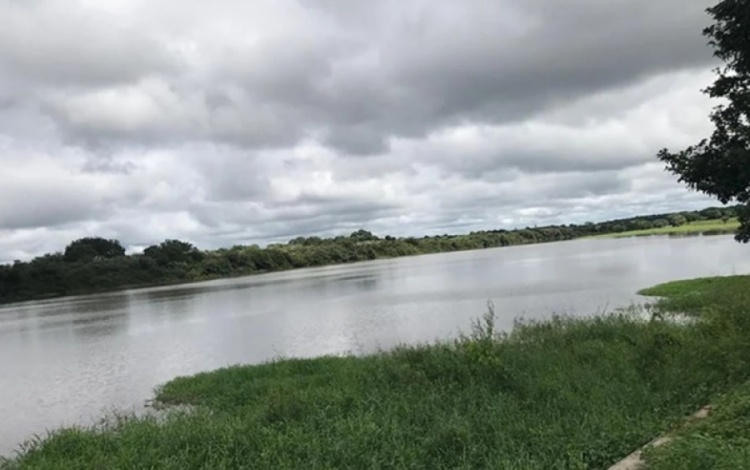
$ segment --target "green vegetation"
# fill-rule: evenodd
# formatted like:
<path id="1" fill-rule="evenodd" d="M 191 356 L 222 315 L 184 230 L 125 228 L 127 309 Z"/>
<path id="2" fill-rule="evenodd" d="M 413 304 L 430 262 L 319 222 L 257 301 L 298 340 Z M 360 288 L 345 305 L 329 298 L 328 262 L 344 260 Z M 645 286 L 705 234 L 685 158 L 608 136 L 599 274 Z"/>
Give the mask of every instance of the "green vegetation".
<path id="1" fill-rule="evenodd" d="M 697 234 L 710 235 L 735 233 L 739 225 L 739 220 L 736 218 L 726 220 L 719 219 L 694 221 L 683 224 L 685 225 L 656 227 L 648 229 L 635 230 L 623 232 L 592 236 L 591 238 L 619 238 L 660 235 L 690 235 Z"/>
<path id="2" fill-rule="evenodd" d="M 712 403 L 713 411 L 710 417 L 682 429 L 668 445 L 647 450 L 648 468 L 656 470 L 750 469 L 750 381 L 737 386 L 728 388 L 726 392 Z M 750 276 L 735 276 L 722 278 L 705 278 L 672 282 L 644 290 L 644 294 L 662 296 L 656 306 L 663 311 L 676 312 L 697 316 L 717 325 L 724 323 L 727 328 L 737 320 L 746 323 L 742 318 L 750 318 Z M 739 363 L 741 353 L 747 355 L 746 346 L 750 341 L 747 337 L 739 350 L 725 350 L 728 360 L 737 362 L 738 367 L 750 367 Z M 727 348 L 732 346 L 726 344 L 712 348 Z M 710 355 L 715 351 L 705 351 Z M 748 335 L 744 330 L 741 334 Z"/>
<path id="3" fill-rule="evenodd" d="M 706 420 L 693 424 L 678 433 L 669 445 L 649 450 L 645 455 L 651 470 L 689 470 L 722 469 L 730 470 L 750 468 L 750 382 L 748 382 L 723 396 L 715 402 L 714 411 Z"/>
<path id="4" fill-rule="evenodd" d="M 709 138 L 676 153 L 663 149 L 658 154 L 658 158 L 665 163 L 667 168 L 689 187 L 715 197 L 724 204 L 734 201 L 740 204 L 738 211 L 740 226 L 735 237 L 740 242 L 750 243 L 750 101 L 747 96 L 750 85 L 750 36 L 746 33 L 750 28 L 750 18 L 747 0 L 722 0 L 706 10 L 715 22 L 703 31 L 714 51 L 714 56 L 723 62 L 722 66 L 715 69 L 717 76 L 713 84 L 702 91 L 712 98 L 720 98 L 719 102 L 709 115 L 715 129 Z"/>
<path id="5" fill-rule="evenodd" d="M 456 341 L 404 347 L 368 356 L 280 360 L 257 366 L 237 366 L 174 380 L 157 390 L 157 402 L 166 405 L 189 405 L 193 410 L 169 413 L 166 417 L 120 417 L 97 429 L 67 429 L 28 444 L 17 459 L 0 466 L 6 469 L 33 468 L 397 468 L 603 469 L 676 425 L 681 419 L 750 378 L 750 276 L 671 283 L 646 291 L 664 296 L 649 319 L 636 310 L 582 319 L 557 317 L 545 322 L 518 324 L 512 333 L 495 333 L 492 311 L 475 325 L 471 334 Z M 676 306 L 700 314 L 700 321 L 686 323 L 670 321 L 669 311 Z M 738 454 L 749 429 L 745 426 L 731 437 Z M 668 460 L 664 453 L 653 453 L 654 469 Z"/>
<path id="6" fill-rule="evenodd" d="M 692 316 L 699 316 L 713 313 L 717 309 L 723 309 L 730 308 L 735 309 L 747 307 L 750 312 L 750 276 L 732 276 L 728 277 L 714 277 L 675 281 L 642 290 L 638 294 L 649 296 L 660 297 L 655 306 L 662 311 L 677 313 Z"/>
<path id="7" fill-rule="evenodd" d="M 390 236 L 380 237 L 361 229 L 349 235 L 325 239 L 318 237 L 298 237 L 285 244 L 273 244 L 263 248 L 254 245 L 207 251 L 203 251 L 184 241 L 168 240 L 128 256 L 119 241 L 93 237 L 73 241 L 63 252 L 45 255 L 26 262 L 17 261 L 11 265 L 0 265 L 0 303 L 70 295 L 86 294 L 139 286 L 146 286 L 195 281 L 267 272 L 395 257 L 557 241 L 607 234 L 624 234 L 630 231 L 688 227 L 692 230 L 702 221 L 727 220 L 726 229 L 731 230 L 730 220 L 738 215 L 735 207 L 705 209 L 700 211 L 644 216 L 595 223 L 475 232 L 469 234 L 398 238 Z M 702 231 L 710 232 L 707 224 Z"/>

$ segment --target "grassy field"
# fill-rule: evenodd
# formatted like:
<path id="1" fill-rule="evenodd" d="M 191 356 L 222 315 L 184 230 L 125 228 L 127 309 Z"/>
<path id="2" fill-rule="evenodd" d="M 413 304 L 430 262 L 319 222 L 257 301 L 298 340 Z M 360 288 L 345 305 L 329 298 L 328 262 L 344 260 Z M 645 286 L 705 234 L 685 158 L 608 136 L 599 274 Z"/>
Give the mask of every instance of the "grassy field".
<path id="1" fill-rule="evenodd" d="M 649 319 L 635 311 L 584 319 L 556 318 L 540 323 L 520 324 L 509 334 L 496 334 L 491 311 L 465 337 L 453 342 L 412 346 L 362 357 L 330 357 L 308 360 L 281 360 L 258 366 L 238 366 L 174 380 L 157 390 L 156 399 L 164 405 L 191 405 L 193 412 L 173 412 L 164 417 L 114 417 L 96 429 L 66 429 L 27 444 L 15 459 L 0 464 L 3 469 L 75 469 L 386 468 L 603 469 L 674 426 L 685 416 L 750 380 L 750 276 L 667 284 L 644 292 L 665 297 Z M 697 459 L 713 457 L 731 463 L 746 462 L 747 404 L 747 387 L 715 403 L 728 403 L 726 411 L 706 424 L 716 429 L 714 442 L 707 443 L 702 434 L 687 434 L 672 445 L 648 455 L 653 469 L 704 468 Z M 699 315 L 702 321 L 686 323 L 669 321 L 671 310 Z M 694 467 L 677 467 L 673 463 L 696 454 Z M 723 433 L 732 420 L 731 435 Z M 725 457 L 721 449 L 733 450 Z"/>
<path id="2" fill-rule="evenodd" d="M 726 223 L 721 219 L 712 220 L 698 221 L 675 227 L 670 226 L 666 227 L 642 230 L 638 230 L 616 233 L 612 233 L 587 237 L 585 238 L 622 238 L 643 236 L 664 235 L 677 235 L 706 234 L 706 235 L 734 233 L 739 226 L 739 219 L 730 219 Z"/>

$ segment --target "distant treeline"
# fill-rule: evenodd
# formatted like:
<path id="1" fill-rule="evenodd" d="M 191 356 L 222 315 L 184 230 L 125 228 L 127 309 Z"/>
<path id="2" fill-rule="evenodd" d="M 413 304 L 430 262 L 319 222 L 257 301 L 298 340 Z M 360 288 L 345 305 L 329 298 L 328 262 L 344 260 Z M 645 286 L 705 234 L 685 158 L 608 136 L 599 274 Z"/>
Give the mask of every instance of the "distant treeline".
<path id="1" fill-rule="evenodd" d="M 95 293 L 129 287 L 154 285 L 203 280 L 224 277 L 412 255 L 478 249 L 568 240 L 588 236 L 681 225 L 699 220 L 728 219 L 737 216 L 738 206 L 637 217 L 594 223 L 473 232 L 469 234 L 398 238 L 391 236 L 379 237 L 365 230 L 358 230 L 350 235 L 331 238 L 298 237 L 285 244 L 273 244 L 263 248 L 254 245 L 204 251 L 184 241 L 170 240 L 146 248 L 143 253 L 128 255 L 119 241 L 100 238 L 84 238 L 71 242 L 62 253 L 47 254 L 26 262 L 17 261 L 10 265 L 0 265 L 0 303 L 59 296 Z"/>

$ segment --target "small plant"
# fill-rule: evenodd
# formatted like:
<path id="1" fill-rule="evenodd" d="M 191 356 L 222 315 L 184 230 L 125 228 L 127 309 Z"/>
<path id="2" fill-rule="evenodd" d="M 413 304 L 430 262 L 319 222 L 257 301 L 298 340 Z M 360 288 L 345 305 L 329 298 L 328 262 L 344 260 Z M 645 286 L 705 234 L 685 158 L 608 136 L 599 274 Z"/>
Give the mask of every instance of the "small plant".
<path id="1" fill-rule="evenodd" d="M 496 330 L 497 318 L 493 302 L 488 300 L 486 312 L 479 318 L 472 320 L 471 333 L 468 337 L 464 335 L 458 340 L 459 347 L 466 355 L 469 368 L 476 374 L 495 379 L 495 383 L 503 389 L 507 390 L 513 387 L 513 383 L 510 372 L 501 355 L 500 343 L 506 336 Z"/>
<path id="2" fill-rule="evenodd" d="M 471 337 L 473 341 L 492 342 L 495 338 L 496 315 L 495 311 L 494 304 L 491 300 L 487 302 L 487 310 L 480 318 L 472 320 L 472 333 Z"/>

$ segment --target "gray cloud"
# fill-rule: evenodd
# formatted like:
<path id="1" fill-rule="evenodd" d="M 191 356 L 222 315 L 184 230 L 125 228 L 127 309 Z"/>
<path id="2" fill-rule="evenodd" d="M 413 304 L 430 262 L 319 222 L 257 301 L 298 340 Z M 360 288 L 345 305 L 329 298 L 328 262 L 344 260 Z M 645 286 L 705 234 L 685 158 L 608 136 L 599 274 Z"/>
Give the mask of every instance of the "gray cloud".
<path id="1" fill-rule="evenodd" d="M 714 62 L 700 32 L 709 19 L 703 11 L 709 1 L 641 0 L 591 1 L 516 0 L 337 2 L 329 0 L 263 0 L 251 3 L 232 0 L 217 6 L 196 1 L 116 2 L 97 3 L 40 0 L 0 3 L 0 166 L 0 261 L 59 249 L 73 237 L 101 233 L 137 247 L 177 236 L 210 248 L 238 242 L 266 242 L 302 234 L 336 234 L 363 227 L 386 233 L 413 235 L 543 223 L 579 221 L 706 204 L 710 200 L 684 190 L 653 161 L 660 147 L 687 145 L 710 129 L 706 116 L 711 104 L 698 90 L 709 83 Z"/>
<path id="2" fill-rule="evenodd" d="M 529 2 L 436 2 L 414 2 L 421 6 L 411 18 L 399 18 L 395 32 L 387 36 L 377 52 L 380 60 L 371 66 L 370 81 L 383 83 L 380 103 L 389 105 L 369 118 L 370 127 L 380 129 L 381 135 L 419 135 L 427 130 L 468 120 L 485 123 L 515 121 L 599 90 L 623 86 L 658 72 L 711 63 L 711 56 L 700 33 L 705 22 L 704 3 L 626 1 L 606 2 L 585 1 L 567 2 L 564 8 L 547 1 L 540 0 Z"/>
<path id="3" fill-rule="evenodd" d="M 153 145 L 188 140 L 216 140 L 248 147 L 287 146 L 315 133 L 333 147 L 354 154 L 383 152 L 390 136 L 418 137 L 436 128 L 466 121 L 489 123 L 516 121 L 598 90 L 622 86 L 655 73 L 711 63 L 711 56 L 700 33 L 706 19 L 701 1 L 685 5 L 675 0 L 612 2 L 577 1 L 560 8 L 546 0 L 493 2 L 478 0 L 463 3 L 414 1 L 408 9 L 390 2 L 359 5 L 365 15 L 322 1 L 319 11 L 284 2 L 258 9 L 259 19 L 297 11 L 299 28 L 281 32 L 260 23 L 256 39 L 248 42 L 233 14 L 246 12 L 244 7 L 229 3 L 226 13 L 227 29 L 239 29 L 224 42 L 188 40 L 183 35 L 204 36 L 199 18 L 190 18 L 181 34 L 170 34 L 175 4 L 166 1 L 161 12 L 135 9 L 118 30 L 106 26 L 122 17 L 122 12 L 84 11 L 51 1 L 23 6 L 5 6 L 13 27 L 5 29 L 1 60 L 17 79 L 32 77 L 49 87 L 39 94 L 44 111 L 54 118 L 70 141 L 91 145 L 105 141 Z M 161 30 L 137 29 L 138 13 L 154 15 Z M 47 35 L 37 35 L 34 20 L 45 22 Z M 210 15 L 221 19 L 222 10 Z"/>
<path id="4" fill-rule="evenodd" d="M 75 5 L 60 0 L 25 2 L 4 2 L 0 7 L 0 14 L 4 19 L 0 34 L 0 60 L 6 73 L 18 79 L 30 81 L 35 85 L 46 84 L 57 87 L 79 88 L 132 82 L 146 75 L 162 73 L 175 69 L 180 59 L 169 53 L 156 38 L 142 34 L 137 24 L 121 21 L 121 17 L 116 12 L 92 6 Z"/>
<path id="5" fill-rule="evenodd" d="M 39 174 L 28 178 L 18 173 L 5 171 L 0 178 L 0 229 L 24 229 L 42 227 L 52 227 L 72 222 L 84 220 L 102 215 L 105 201 L 95 197 L 84 187 L 70 187 L 65 181 L 60 179 L 61 174 Z"/>

